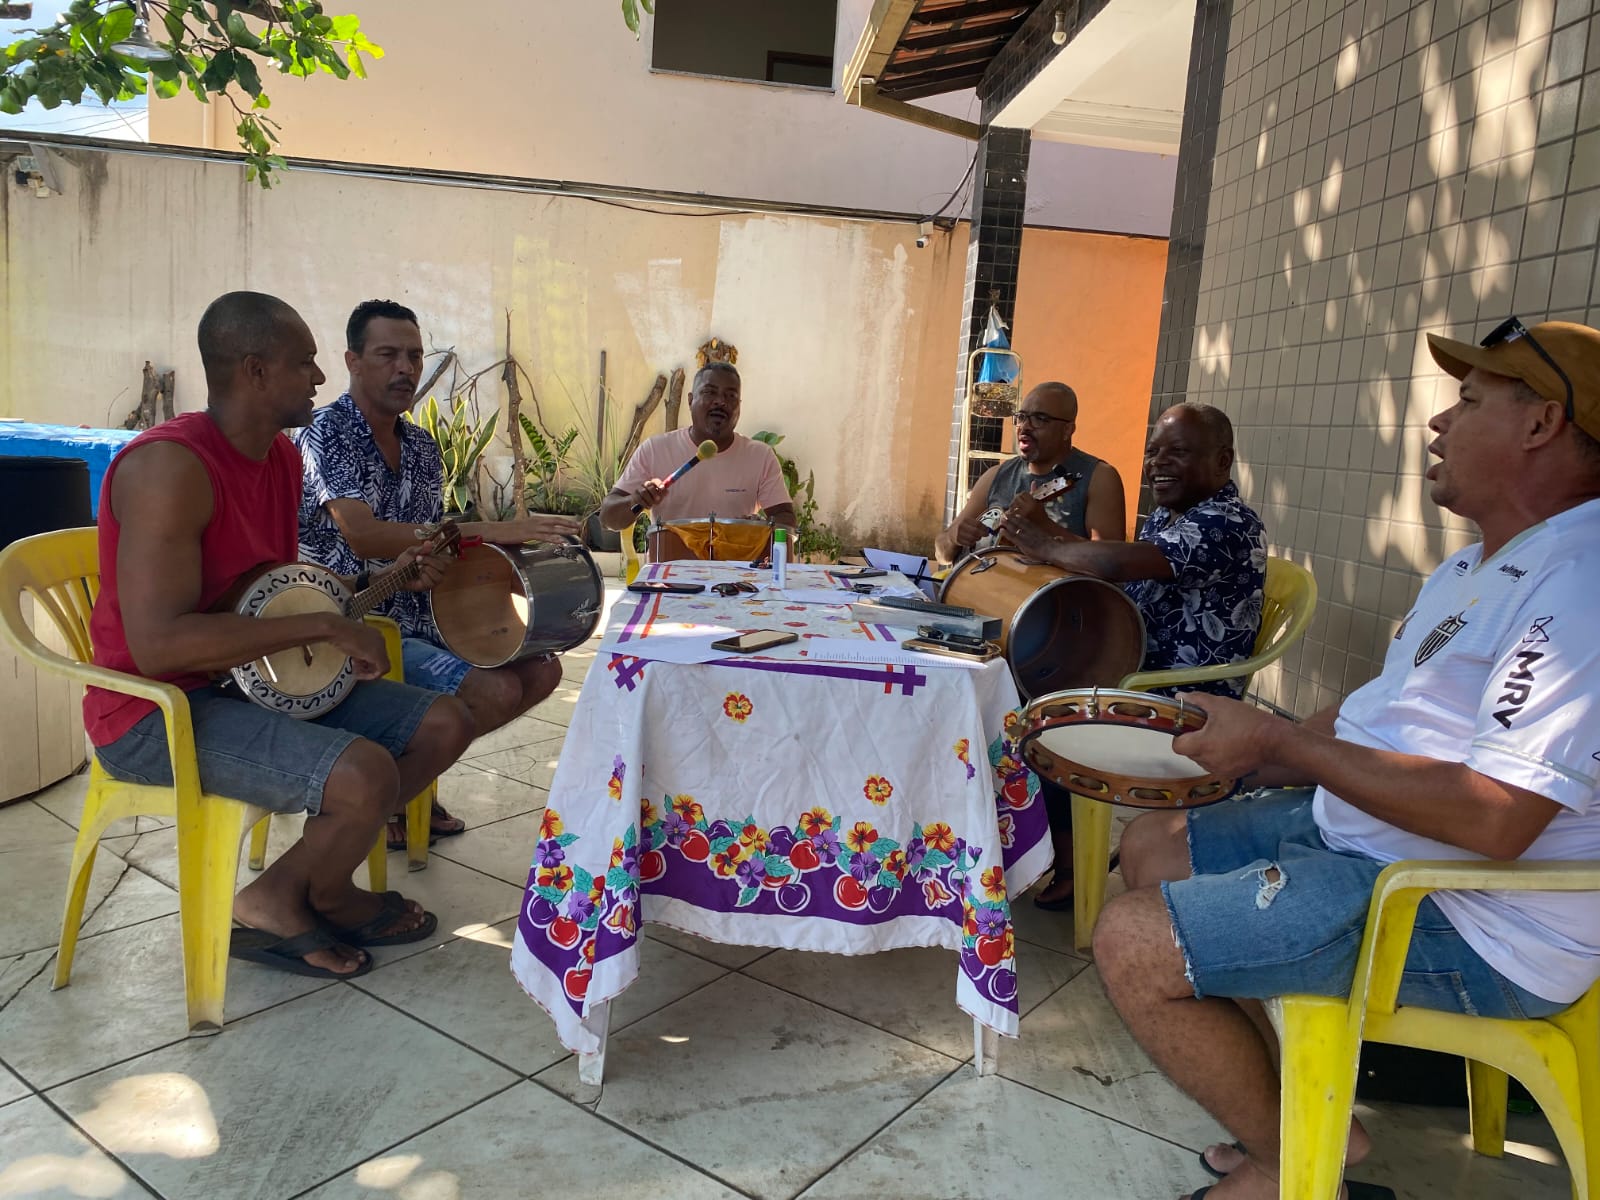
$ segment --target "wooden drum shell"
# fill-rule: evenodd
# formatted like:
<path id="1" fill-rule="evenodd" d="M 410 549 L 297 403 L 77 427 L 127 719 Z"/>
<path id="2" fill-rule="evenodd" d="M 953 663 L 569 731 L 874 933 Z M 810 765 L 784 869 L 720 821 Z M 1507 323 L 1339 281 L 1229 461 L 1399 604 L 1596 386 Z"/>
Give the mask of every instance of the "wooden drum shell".
<path id="1" fill-rule="evenodd" d="M 1026 558 L 1014 548 L 996 547 L 967 555 L 955 565 L 941 586 L 940 602 L 968 607 L 1002 622 L 1001 644 L 1022 697 L 1029 699 L 1069 687 L 1114 687 L 1141 667 L 1145 648 L 1145 628 L 1139 609 L 1118 585 Z"/>
<path id="2" fill-rule="evenodd" d="M 601 573 L 586 549 L 576 544 L 553 545 L 542 543 L 504 546 L 483 544 L 465 547 L 430 594 L 434 621 L 443 647 L 477 668 L 495 668 L 527 658 L 562 653 L 591 637 L 603 612 L 604 587 Z"/>

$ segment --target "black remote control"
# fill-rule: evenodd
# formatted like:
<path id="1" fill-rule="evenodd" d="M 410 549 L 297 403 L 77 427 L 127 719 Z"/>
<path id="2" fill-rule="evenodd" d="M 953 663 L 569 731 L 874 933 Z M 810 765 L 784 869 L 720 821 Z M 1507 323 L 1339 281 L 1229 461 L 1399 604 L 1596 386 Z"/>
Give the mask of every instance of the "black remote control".
<path id="1" fill-rule="evenodd" d="M 905 597 L 877 596 L 875 602 L 885 606 L 934 615 L 957 617 L 971 617 L 976 615 L 976 611 L 969 607 L 949 605 Z"/>

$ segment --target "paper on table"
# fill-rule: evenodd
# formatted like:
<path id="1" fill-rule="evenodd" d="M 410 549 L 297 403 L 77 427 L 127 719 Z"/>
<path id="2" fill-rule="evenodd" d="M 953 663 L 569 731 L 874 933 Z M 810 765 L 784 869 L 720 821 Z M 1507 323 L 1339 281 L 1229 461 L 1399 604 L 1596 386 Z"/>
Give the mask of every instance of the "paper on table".
<path id="1" fill-rule="evenodd" d="M 712 662 L 730 656 L 731 652 L 712 649 L 712 643 L 737 634 L 738 630 L 717 626 L 702 626 L 680 633 L 654 631 L 648 638 L 637 638 L 627 642 L 601 641 L 597 653 L 626 655 L 652 661 L 682 664 L 696 664 Z"/>
<path id="2" fill-rule="evenodd" d="M 988 664 L 976 660 L 904 649 L 898 645 L 854 639 L 830 638 L 810 638 L 804 644 L 808 660 L 837 661 L 913 665 L 930 668 L 946 667 L 950 668 L 981 669 Z"/>

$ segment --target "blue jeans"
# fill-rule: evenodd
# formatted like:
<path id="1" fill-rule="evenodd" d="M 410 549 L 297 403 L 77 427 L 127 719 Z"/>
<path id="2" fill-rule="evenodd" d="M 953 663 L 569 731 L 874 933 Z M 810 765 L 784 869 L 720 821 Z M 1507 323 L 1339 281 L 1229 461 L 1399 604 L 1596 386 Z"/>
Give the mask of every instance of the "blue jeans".
<path id="1" fill-rule="evenodd" d="M 385 680 L 359 682 L 333 712 L 314 720 L 296 720 L 210 686 L 187 692 L 194 731 L 200 784 L 204 791 L 237 799 L 278 812 L 320 813 L 326 780 L 339 756 L 358 738 L 370 739 L 398 757 L 410 742 L 429 708 L 438 700 L 438 693 Z M 118 740 L 95 751 L 107 774 L 124 782 L 170 787 L 174 781 L 162 712 L 149 713 Z"/>
<path id="2" fill-rule="evenodd" d="M 402 642 L 402 652 L 405 680 L 410 685 L 445 694 L 456 694 L 472 666 L 449 651 L 421 638 L 406 637 Z"/>
<path id="3" fill-rule="evenodd" d="M 1196 995 L 1262 999 L 1284 994 L 1349 995 L 1375 883 L 1386 863 L 1328 849 L 1312 816 L 1312 790 L 1265 790 L 1188 813 L 1191 879 L 1161 884 L 1172 926 Z M 1430 898 L 1424 898 L 1419 908 L 1398 996 L 1399 1004 L 1497 1018 L 1543 1017 L 1569 1007 L 1534 995 L 1497 973 L 1470 948 Z"/>

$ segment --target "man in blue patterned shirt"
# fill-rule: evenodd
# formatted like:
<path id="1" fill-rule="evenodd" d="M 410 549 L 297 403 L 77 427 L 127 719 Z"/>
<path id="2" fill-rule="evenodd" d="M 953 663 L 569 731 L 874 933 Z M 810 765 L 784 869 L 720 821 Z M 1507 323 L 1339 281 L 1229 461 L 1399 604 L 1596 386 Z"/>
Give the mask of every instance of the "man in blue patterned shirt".
<path id="1" fill-rule="evenodd" d="M 443 509 L 443 471 L 440 450 L 427 430 L 403 418 L 414 405 L 425 356 L 416 314 L 395 302 L 373 300 L 358 305 L 347 322 L 345 362 L 350 372 L 350 388 L 294 435 L 305 465 L 300 514 L 301 557 L 357 580 L 388 565 L 416 540 L 415 529 L 441 520 Z M 528 659 L 497 669 L 474 668 L 441 647 L 429 604 L 421 593 L 401 591 L 378 609 L 401 627 L 406 682 L 457 696 L 469 706 L 480 735 L 507 723 L 550 695 L 561 678 L 560 664 L 553 658 Z M 460 522 L 461 535 L 503 545 L 577 535 L 579 526 L 571 518 L 538 516 L 515 522 Z M 461 833 L 466 826 L 436 803 L 432 823 L 433 838 Z M 404 848 L 403 820 L 398 818 L 389 829 L 390 848 Z"/>
<path id="2" fill-rule="evenodd" d="M 1092 541 L 1048 532 L 1015 516 L 1007 519 L 1006 533 L 1022 552 L 1040 560 L 1123 584 L 1145 619 L 1147 646 L 1141 670 L 1151 671 L 1226 664 L 1251 656 L 1262 614 L 1266 555 L 1263 526 L 1256 512 L 1243 502 L 1229 476 L 1234 458 L 1232 424 L 1221 410 L 1205 404 L 1183 403 L 1167 409 L 1156 421 L 1144 456 L 1144 479 L 1156 504 L 1133 542 Z M 1189 687 L 1235 697 L 1243 693 L 1243 679 Z"/>
<path id="3" fill-rule="evenodd" d="M 1094 541 L 1047 529 L 1010 513 L 1003 529 L 1019 550 L 1033 558 L 1121 583 L 1139 608 L 1146 627 L 1146 650 L 1141 670 L 1161 670 L 1231 663 L 1251 656 L 1261 620 L 1266 553 L 1261 519 L 1240 497 L 1230 477 L 1234 456 L 1232 425 L 1225 413 L 1211 405 L 1184 403 L 1167 409 L 1156 421 L 1144 457 L 1144 479 L 1157 506 L 1146 519 L 1135 542 Z M 1037 905 L 1055 912 L 1072 908 L 1070 810 L 1058 805 L 1050 810 L 1057 867 L 1053 881 L 1034 899 Z M 1242 695 L 1244 678 L 1186 686 L 1231 697 Z"/>

